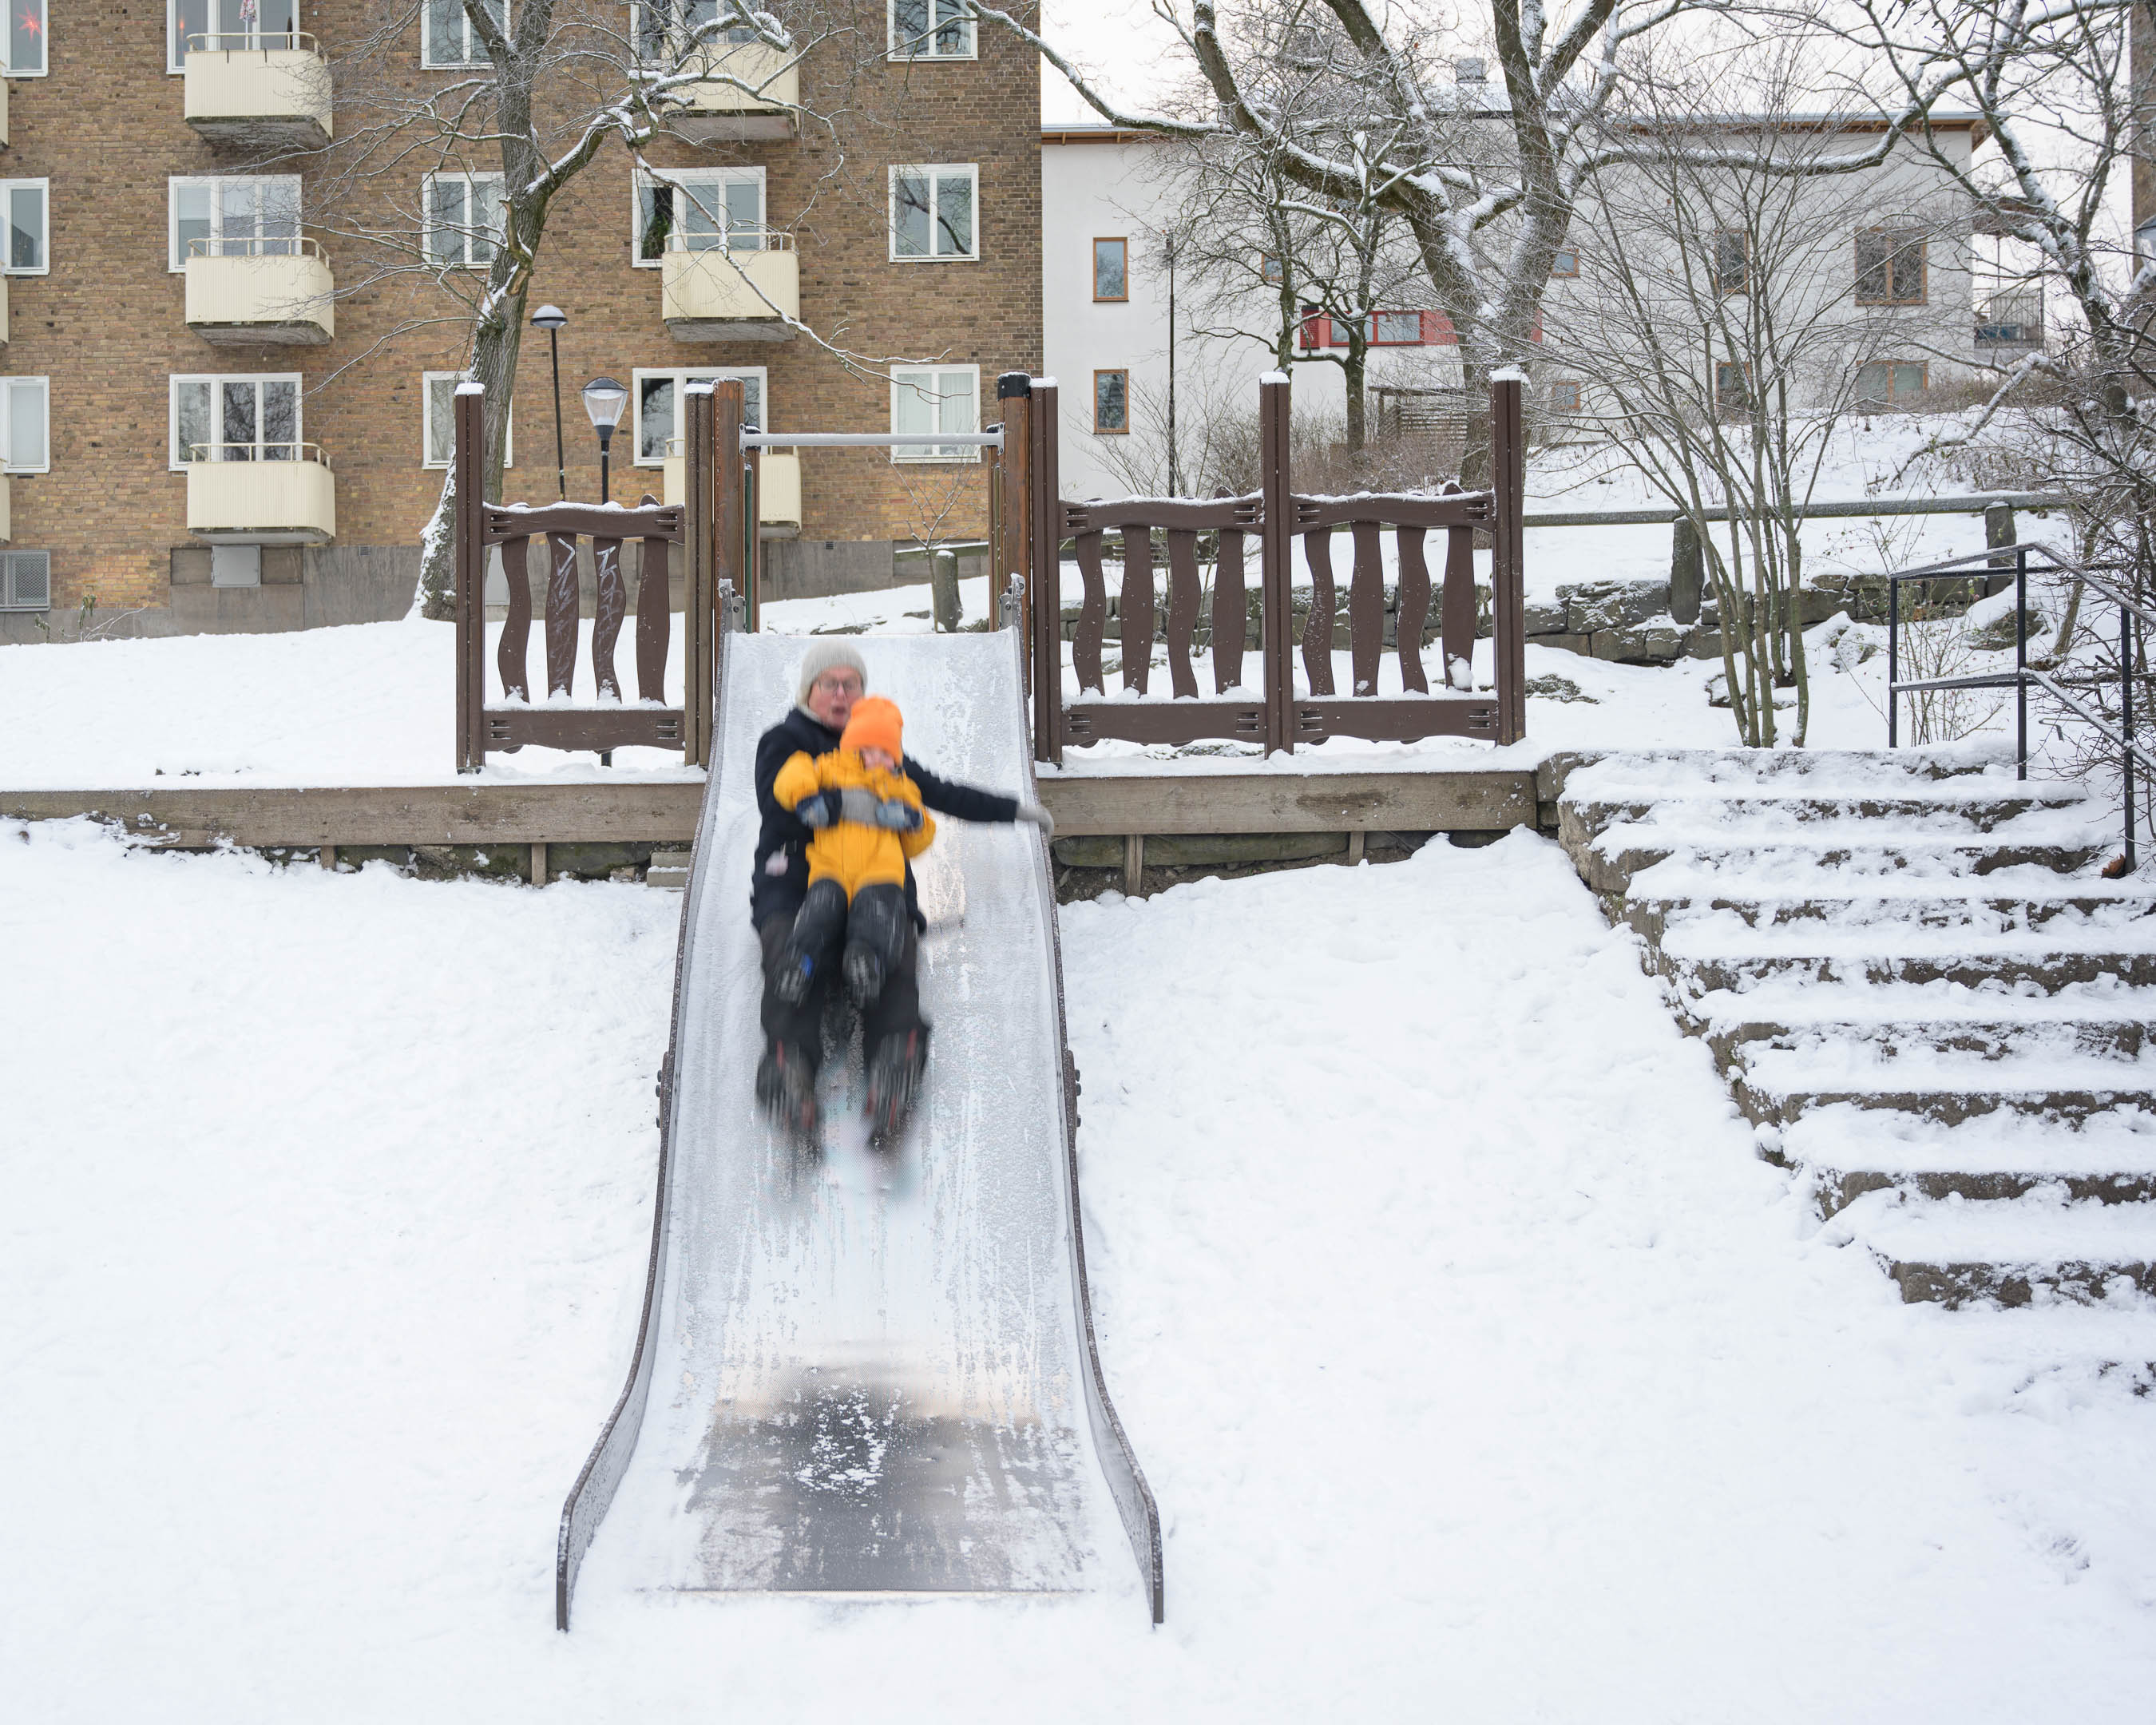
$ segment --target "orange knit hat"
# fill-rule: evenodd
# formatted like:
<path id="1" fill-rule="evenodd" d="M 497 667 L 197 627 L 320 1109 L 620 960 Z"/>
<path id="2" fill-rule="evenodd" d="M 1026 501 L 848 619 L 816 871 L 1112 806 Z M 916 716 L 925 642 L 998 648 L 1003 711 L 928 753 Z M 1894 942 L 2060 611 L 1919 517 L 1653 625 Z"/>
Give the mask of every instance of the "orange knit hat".
<path id="1" fill-rule="evenodd" d="M 857 701 L 840 739 L 841 749 L 856 752 L 870 748 L 883 750 L 896 759 L 903 759 L 901 714 L 894 702 L 884 697 L 870 696 Z"/>

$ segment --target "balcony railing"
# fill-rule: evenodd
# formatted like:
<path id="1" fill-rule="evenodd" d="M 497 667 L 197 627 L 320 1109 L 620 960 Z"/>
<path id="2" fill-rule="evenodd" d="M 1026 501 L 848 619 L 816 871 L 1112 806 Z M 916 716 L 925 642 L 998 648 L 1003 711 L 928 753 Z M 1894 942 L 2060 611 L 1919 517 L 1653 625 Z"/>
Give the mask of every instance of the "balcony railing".
<path id="1" fill-rule="evenodd" d="M 213 146 L 239 149 L 321 148 L 331 136 L 331 83 L 327 62 L 311 34 L 249 32 L 190 35 L 184 64 L 186 121 Z"/>
<path id="2" fill-rule="evenodd" d="M 282 545 L 320 543 L 336 536 L 335 482 L 328 459 L 317 444 L 296 441 L 258 440 L 192 444 L 187 446 L 187 529 L 198 537 L 213 543 Z"/>
<path id="3" fill-rule="evenodd" d="M 217 345 L 321 345 L 334 338 L 333 276 L 321 246 L 311 237 L 287 234 L 198 238 L 188 241 L 186 270 L 186 322 L 203 339 Z"/>
<path id="4" fill-rule="evenodd" d="M 802 521 L 800 459 L 798 454 L 765 452 L 759 459 L 760 488 L 757 501 L 758 523 L 767 538 L 789 536 L 787 530 L 798 531 Z M 685 495 L 685 462 L 680 438 L 669 439 L 663 463 L 663 501 L 670 506 L 683 503 Z"/>
<path id="5" fill-rule="evenodd" d="M 664 59 L 654 54 L 644 69 L 647 77 L 670 74 L 678 65 L 682 70 L 708 69 L 713 81 L 670 86 L 669 122 L 681 135 L 700 141 L 790 137 L 798 101 L 798 74 L 794 55 L 753 41 L 687 50 Z"/>
<path id="6" fill-rule="evenodd" d="M 708 234 L 671 234 L 662 261 L 662 315 L 676 340 L 696 342 L 732 340 L 790 341 L 800 313 L 798 261 L 791 235 L 766 230 L 734 228 Z"/>
<path id="7" fill-rule="evenodd" d="M 2042 295 L 2038 292 L 1995 296 L 1976 309 L 1974 339 L 1978 348 L 2010 348 L 2031 349 L 2041 347 L 2044 338 Z"/>

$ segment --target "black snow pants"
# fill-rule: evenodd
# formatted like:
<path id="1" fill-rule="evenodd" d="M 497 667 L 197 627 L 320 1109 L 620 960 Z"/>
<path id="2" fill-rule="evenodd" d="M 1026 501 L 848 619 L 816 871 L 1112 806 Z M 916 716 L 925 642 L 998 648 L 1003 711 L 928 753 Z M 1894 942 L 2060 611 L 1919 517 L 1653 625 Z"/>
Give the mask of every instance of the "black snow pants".
<path id="1" fill-rule="evenodd" d="M 812 1072 L 821 1061 L 823 1021 L 828 1001 L 844 993 L 842 966 L 835 961 L 842 941 L 834 940 L 819 957 L 808 994 L 798 1005 L 789 1005 L 778 994 L 777 982 L 794 950 L 798 916 L 783 912 L 768 916 L 758 925 L 763 975 L 761 1020 L 767 1048 L 785 1043 Z M 864 1047 L 869 1059 L 888 1037 L 921 1028 L 916 972 L 917 942 L 901 889 L 891 888 L 896 904 L 880 952 L 885 959 L 885 979 L 880 996 L 863 1014 Z M 841 887 L 828 882 L 839 899 L 838 934 L 850 938 L 851 920 Z M 813 888 L 800 912 L 806 916 L 817 901 L 817 889 Z M 862 896 L 881 889 L 866 888 L 856 896 L 855 911 Z"/>

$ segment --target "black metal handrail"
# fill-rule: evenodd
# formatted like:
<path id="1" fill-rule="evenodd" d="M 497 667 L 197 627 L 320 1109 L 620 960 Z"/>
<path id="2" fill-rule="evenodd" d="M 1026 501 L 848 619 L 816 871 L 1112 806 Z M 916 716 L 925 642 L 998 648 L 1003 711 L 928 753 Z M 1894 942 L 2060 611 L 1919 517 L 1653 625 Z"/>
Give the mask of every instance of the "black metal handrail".
<path id="1" fill-rule="evenodd" d="M 2133 621 L 2156 627 L 2156 613 L 2108 579 L 2108 566 L 2089 567 L 2076 562 L 2041 542 L 1993 548 L 1887 574 L 1889 593 L 1887 696 L 1888 748 L 1897 747 L 1900 696 L 1933 691 L 2013 688 L 2016 701 L 2016 778 L 2025 782 L 2027 775 L 2027 693 L 2033 684 L 2060 700 L 2118 749 L 2121 761 L 2124 870 L 2131 873 L 2136 866 L 2133 803 L 2135 762 L 2156 776 L 2156 757 L 2134 739 Z M 1903 582 L 1986 578 L 1998 574 L 2010 554 L 2015 572 L 2015 670 L 1904 681 L 1899 678 L 1900 591 Z M 2121 720 L 2117 727 L 2049 674 L 2027 663 L 2027 578 L 2032 554 L 2050 571 L 2071 578 L 2119 608 Z"/>

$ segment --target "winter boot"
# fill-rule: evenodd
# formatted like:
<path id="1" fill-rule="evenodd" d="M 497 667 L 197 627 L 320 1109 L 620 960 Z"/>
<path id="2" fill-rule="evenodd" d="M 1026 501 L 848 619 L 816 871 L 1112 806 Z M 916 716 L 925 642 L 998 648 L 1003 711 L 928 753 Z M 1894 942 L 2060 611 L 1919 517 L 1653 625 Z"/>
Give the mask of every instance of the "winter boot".
<path id="1" fill-rule="evenodd" d="M 793 951 L 789 942 L 789 949 L 782 954 L 773 988 L 779 999 L 788 1006 L 798 1006 L 808 998 L 817 968 L 813 953 Z"/>
<path id="2" fill-rule="evenodd" d="M 858 1009 L 865 1013 L 880 996 L 885 978 L 885 964 L 878 953 L 865 946 L 850 945 L 844 956 L 844 969 L 849 995 Z"/>
<path id="3" fill-rule="evenodd" d="M 847 926 L 847 898 L 844 889 L 836 880 L 826 879 L 811 885 L 776 963 L 772 988 L 780 1001 L 789 1007 L 799 1006 L 808 999 L 824 962 L 839 943 Z"/>
<path id="4" fill-rule="evenodd" d="M 917 1095 L 926 1064 L 927 1026 L 919 1027 L 890 1034 L 879 1045 L 869 1064 L 865 1111 L 874 1139 L 885 1144 L 892 1142 L 901 1133 Z"/>
<path id="5" fill-rule="evenodd" d="M 801 1050 L 780 1042 L 767 1049 L 759 1063 L 756 1076 L 757 1100 L 772 1118 L 796 1138 L 807 1139 L 814 1137 L 819 1124 L 815 1091 L 815 1068 Z"/>

